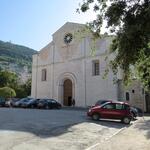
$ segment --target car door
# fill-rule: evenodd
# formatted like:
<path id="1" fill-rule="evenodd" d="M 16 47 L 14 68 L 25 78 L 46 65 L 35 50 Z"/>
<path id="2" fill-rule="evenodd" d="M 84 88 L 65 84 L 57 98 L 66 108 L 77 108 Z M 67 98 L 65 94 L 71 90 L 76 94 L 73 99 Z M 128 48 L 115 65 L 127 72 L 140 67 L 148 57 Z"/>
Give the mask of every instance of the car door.
<path id="1" fill-rule="evenodd" d="M 49 106 L 52 108 L 56 108 L 57 106 L 57 102 L 55 100 L 51 99 L 50 101 L 49 99 Z"/>
<path id="2" fill-rule="evenodd" d="M 123 104 L 115 103 L 111 104 L 109 104 L 103 107 L 105 108 L 105 109 L 103 113 L 105 113 L 105 118 L 114 119 L 122 119 L 122 118 L 126 113 L 126 111 Z"/>
<path id="3" fill-rule="evenodd" d="M 102 118 L 111 119 L 115 118 L 114 117 L 115 104 L 113 103 L 109 103 L 101 107 L 101 112 L 100 113 Z"/>
<path id="4" fill-rule="evenodd" d="M 124 107 L 123 106 L 125 105 L 117 103 L 115 105 L 114 118 L 117 119 L 121 119 L 122 118 L 124 113 L 125 113 Z"/>
<path id="5" fill-rule="evenodd" d="M 131 110 L 130 106 L 126 104 L 122 104 L 122 111 L 121 109 L 119 115 L 120 119 L 124 117 L 125 116 L 130 116 L 131 118 Z"/>

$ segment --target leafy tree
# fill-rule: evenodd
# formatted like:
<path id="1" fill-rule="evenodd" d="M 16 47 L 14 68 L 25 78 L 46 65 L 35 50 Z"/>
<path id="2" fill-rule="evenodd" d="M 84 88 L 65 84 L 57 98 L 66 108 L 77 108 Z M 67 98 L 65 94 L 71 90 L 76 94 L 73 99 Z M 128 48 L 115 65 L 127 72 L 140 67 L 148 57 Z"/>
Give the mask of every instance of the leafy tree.
<path id="1" fill-rule="evenodd" d="M 15 95 L 19 98 L 21 98 L 26 97 L 31 95 L 31 78 L 29 78 L 24 84 L 20 84 L 15 87 L 15 90 L 17 95 Z"/>
<path id="2" fill-rule="evenodd" d="M 29 78 L 24 85 L 24 88 L 27 94 L 27 96 L 31 95 L 31 78 Z"/>
<path id="3" fill-rule="evenodd" d="M 17 85 L 18 77 L 16 74 L 16 73 L 4 70 L 5 71 L 0 71 L 0 87 L 8 86 L 13 88 Z"/>
<path id="4" fill-rule="evenodd" d="M 143 84 L 149 91 L 150 89 L 150 0 L 84 0 L 78 11 L 85 12 L 92 8 L 95 12 L 97 14 L 97 18 L 88 24 L 88 27 L 92 30 L 94 37 L 99 37 L 100 35 L 101 28 L 105 20 L 107 22 L 107 26 L 110 32 L 115 35 L 112 46 L 112 52 L 116 53 L 115 59 L 111 62 L 111 66 L 114 72 L 117 73 L 119 67 L 122 69 L 124 73 L 123 79 L 127 84 L 133 77 L 133 65 L 136 71 L 136 76 Z"/>
<path id="5" fill-rule="evenodd" d="M 28 96 L 26 91 L 25 90 L 23 85 L 18 85 L 15 89 L 16 93 L 16 97 L 19 98 L 27 97 Z"/>
<path id="6" fill-rule="evenodd" d="M 17 96 L 16 95 L 15 90 L 9 87 L 2 87 L 4 88 L 0 88 L 0 97 L 9 98 Z"/>
<path id="7" fill-rule="evenodd" d="M 1 88 L 6 87 L 6 86 L 11 88 L 15 90 L 16 92 L 16 96 L 19 98 L 26 97 L 30 95 L 31 93 L 31 78 L 28 79 L 24 84 L 20 83 L 19 78 L 16 73 L 4 70 L 3 70 L 1 71 L 0 72 L 0 86 Z M 5 92 L 4 95 L 6 95 Z"/>

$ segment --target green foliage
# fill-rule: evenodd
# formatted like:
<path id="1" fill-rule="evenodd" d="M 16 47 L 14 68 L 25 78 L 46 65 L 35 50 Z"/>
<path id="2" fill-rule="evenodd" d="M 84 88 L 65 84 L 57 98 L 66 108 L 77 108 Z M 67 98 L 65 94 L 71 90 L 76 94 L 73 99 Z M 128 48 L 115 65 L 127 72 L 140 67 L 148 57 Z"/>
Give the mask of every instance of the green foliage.
<path id="1" fill-rule="evenodd" d="M 7 71 L 0 71 L 0 87 L 8 86 L 13 88 L 16 86 L 18 79 L 18 75 L 17 77 L 16 73 Z"/>
<path id="2" fill-rule="evenodd" d="M 128 83 L 133 76 L 133 66 L 137 72 L 136 77 L 142 82 L 146 89 L 150 90 L 150 43 L 150 0 L 132 0 L 128 1 L 120 0 L 94 0 L 90 1 L 88 0 L 84 0 L 83 3 L 78 10 L 79 11 L 85 12 L 89 10 L 92 3 L 94 3 L 93 11 L 97 12 L 97 18 L 88 24 L 88 25 L 92 31 L 94 36 L 100 35 L 101 27 L 105 19 L 108 28 L 115 36 L 112 46 L 112 52 L 115 52 L 116 54 L 115 60 L 111 62 L 111 66 L 114 72 L 117 73 L 119 67 L 124 71 L 124 83 Z"/>
<path id="3" fill-rule="evenodd" d="M 3 91 L 3 87 L 9 87 L 15 90 L 16 94 L 14 95 L 18 98 L 26 97 L 30 95 L 31 93 L 31 78 L 28 79 L 24 84 L 19 82 L 20 79 L 19 78 L 16 73 L 8 71 L 1 70 L 0 73 L 0 86 L 2 89 L 1 95 L 0 96 L 3 96 L 8 95 L 5 91 L 4 93 L 2 92 L 6 90 L 4 89 Z"/>
<path id="4" fill-rule="evenodd" d="M 32 55 L 37 53 L 36 51 L 27 47 L 14 44 L 10 43 L 11 42 L 6 42 L 0 41 L 0 64 L 2 68 L 7 68 L 5 67 L 9 65 L 9 63 L 17 64 L 20 68 L 21 67 L 27 66 L 29 70 L 30 72 L 31 70 L 31 65 L 32 59 Z"/>
<path id="5" fill-rule="evenodd" d="M 16 97 L 19 98 L 27 97 L 28 95 L 26 91 L 25 90 L 23 85 L 18 85 L 15 89 L 16 93 Z"/>
<path id="6" fill-rule="evenodd" d="M 24 85 L 24 88 L 26 92 L 27 96 L 31 95 L 31 81 L 32 83 L 31 78 L 29 78 Z"/>
<path id="7" fill-rule="evenodd" d="M 136 65 L 136 70 L 137 68 L 138 77 L 142 80 L 142 84 L 143 82 L 144 84 L 147 90 L 148 88 L 149 90 L 150 84 L 150 57 L 147 57 L 144 52 L 144 51 L 145 50 L 141 51 L 140 58 L 137 62 Z"/>
<path id="8" fill-rule="evenodd" d="M 31 95 L 31 78 L 30 78 L 23 84 L 19 84 L 15 87 L 16 95 L 17 93 L 16 97 L 18 98 L 21 98 L 26 97 Z"/>
<path id="9" fill-rule="evenodd" d="M 16 95 L 15 90 L 9 87 L 2 87 L 4 88 L 0 88 L 0 97 L 2 97 L 6 99 L 7 98 L 15 97 Z"/>

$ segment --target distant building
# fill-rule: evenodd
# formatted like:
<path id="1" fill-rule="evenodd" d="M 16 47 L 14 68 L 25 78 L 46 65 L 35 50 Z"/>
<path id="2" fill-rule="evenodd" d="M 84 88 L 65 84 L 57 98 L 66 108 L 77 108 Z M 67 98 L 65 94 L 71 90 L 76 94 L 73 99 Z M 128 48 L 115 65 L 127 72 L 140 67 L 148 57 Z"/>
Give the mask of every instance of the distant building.
<path id="1" fill-rule="evenodd" d="M 37 54 L 33 55 L 32 74 L 32 87 L 31 96 L 37 98 L 53 98 L 58 100 L 62 104 L 66 106 L 71 106 L 71 100 L 74 99 L 75 101 L 75 105 L 84 107 L 93 105 L 97 100 L 102 99 L 122 100 L 126 100 L 133 105 L 146 109 L 145 93 L 143 93 L 143 88 L 138 84 L 133 85 L 129 90 L 124 89 L 122 83 L 122 75 L 120 71 L 116 77 L 115 77 L 112 72 L 113 71 L 109 71 L 107 78 L 103 79 L 104 74 L 108 64 L 113 55 L 109 53 L 110 45 L 112 41 L 112 36 L 104 36 L 96 41 L 94 47 L 96 51 L 94 55 L 91 55 L 93 43 L 92 37 L 89 34 L 82 38 L 78 38 L 75 34 L 85 26 L 81 24 L 71 23 L 68 22 L 53 34 L 53 40 Z M 119 81 L 114 85 L 113 79 L 115 78 Z M 108 59 L 106 61 L 105 59 L 107 55 Z"/>

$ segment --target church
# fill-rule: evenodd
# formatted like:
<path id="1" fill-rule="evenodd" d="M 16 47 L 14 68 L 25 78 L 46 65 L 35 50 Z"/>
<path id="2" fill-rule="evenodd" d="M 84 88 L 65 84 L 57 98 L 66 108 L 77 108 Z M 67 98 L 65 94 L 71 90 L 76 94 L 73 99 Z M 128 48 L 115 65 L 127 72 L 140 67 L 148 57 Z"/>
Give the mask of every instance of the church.
<path id="1" fill-rule="evenodd" d="M 81 107 L 85 107 L 93 105 L 98 100 L 102 99 L 127 101 L 133 105 L 135 105 L 146 110 L 147 105 L 146 104 L 145 94 L 141 85 L 136 81 L 131 88 L 127 89 L 123 87 L 121 79 L 122 79 L 122 75 L 121 70 L 115 77 L 110 69 L 107 76 L 108 77 L 104 77 L 105 72 L 108 67 L 109 62 L 114 56 L 110 52 L 110 47 L 113 37 L 111 36 L 103 36 L 95 41 L 93 45 L 93 40 L 91 35 L 85 34 L 83 36 L 77 36 L 77 32 L 82 34 L 82 30 L 86 25 L 75 23 L 68 22 L 65 24 L 52 35 L 52 41 L 46 46 L 40 50 L 38 54 L 33 55 L 32 68 L 32 82 L 31 97 L 38 98 L 50 98 L 58 100 L 63 106 L 71 106 L 71 101 L 75 99 L 75 106 Z M 113 83 L 116 78 L 118 82 Z M 93 49 L 95 49 L 93 53 Z"/>

